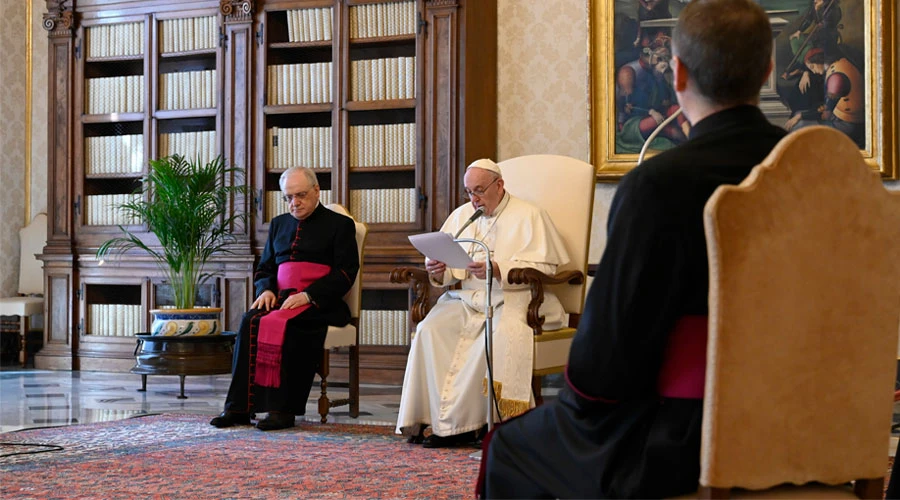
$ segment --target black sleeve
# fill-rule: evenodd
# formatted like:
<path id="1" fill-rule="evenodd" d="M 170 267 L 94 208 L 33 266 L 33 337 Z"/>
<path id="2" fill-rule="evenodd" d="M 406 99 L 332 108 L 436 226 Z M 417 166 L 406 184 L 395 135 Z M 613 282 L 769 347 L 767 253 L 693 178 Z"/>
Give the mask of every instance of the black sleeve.
<path id="1" fill-rule="evenodd" d="M 567 370 L 568 381 L 577 391 L 590 398 L 619 401 L 641 396 L 655 390 L 655 384 L 668 336 L 681 310 L 680 290 L 685 278 L 685 245 L 680 241 L 685 233 L 673 204 L 665 202 L 666 196 L 678 188 L 660 186 L 653 179 L 634 171 L 623 179 L 615 195 L 609 216 L 607 245 L 587 297 L 585 309 L 571 348 Z"/>
<path id="2" fill-rule="evenodd" d="M 338 301 L 342 301 L 343 297 L 352 287 L 359 269 L 359 258 L 356 240 L 356 232 L 355 225 L 352 219 L 338 214 L 335 218 L 338 226 L 332 234 L 334 255 L 331 266 L 331 270 L 327 275 L 313 283 L 304 290 L 317 306 L 326 308 Z"/>
<path id="3" fill-rule="evenodd" d="M 274 244 L 280 226 L 276 223 L 277 219 L 274 219 L 270 224 L 270 228 L 267 240 L 254 274 L 254 283 L 257 297 L 266 290 L 270 290 L 278 296 L 277 276 L 277 268 Z"/>

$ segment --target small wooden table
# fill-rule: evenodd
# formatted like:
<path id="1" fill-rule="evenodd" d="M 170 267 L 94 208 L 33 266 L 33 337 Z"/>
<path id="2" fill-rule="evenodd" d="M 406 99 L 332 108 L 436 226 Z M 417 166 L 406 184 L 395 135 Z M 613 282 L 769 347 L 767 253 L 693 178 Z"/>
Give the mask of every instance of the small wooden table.
<path id="1" fill-rule="evenodd" d="M 186 375 L 210 375 L 231 373 L 233 348 L 236 337 L 236 332 L 223 332 L 217 335 L 193 336 L 156 336 L 148 334 L 136 334 L 137 344 L 135 349 L 136 365 L 131 369 L 131 373 L 140 374 L 142 379 L 142 386 L 139 392 L 146 391 L 147 375 L 178 375 L 180 379 L 180 392 L 179 399 L 186 399 L 184 392 L 185 379 Z"/>

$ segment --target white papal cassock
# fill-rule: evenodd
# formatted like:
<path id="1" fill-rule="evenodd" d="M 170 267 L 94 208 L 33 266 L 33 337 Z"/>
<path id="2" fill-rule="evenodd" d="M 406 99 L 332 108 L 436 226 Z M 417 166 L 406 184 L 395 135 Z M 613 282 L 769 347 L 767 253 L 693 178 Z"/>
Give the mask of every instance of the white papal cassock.
<path id="1" fill-rule="evenodd" d="M 435 285 L 462 282 L 462 290 L 450 290 L 443 294 L 423 321 L 418 324 L 407 361 L 396 432 L 410 431 L 418 424 L 429 424 L 437 436 L 448 436 L 479 429 L 487 422 L 486 396 L 483 390 L 486 375 L 484 323 L 485 281 L 469 275 L 465 269 L 448 269 Z M 490 217 L 482 216 L 458 237 L 484 240 L 503 276 L 495 274 L 492 290 L 493 319 L 494 381 L 503 418 L 521 413 L 534 405 L 530 384 L 533 362 L 533 332 L 525 321 L 530 292 L 528 286 L 508 284 L 507 275 L 511 268 L 529 267 L 551 275 L 569 259 L 565 246 L 549 216 L 544 210 L 507 193 Z M 541 314 L 545 316 L 544 329 L 560 328 L 566 321 L 565 311 L 555 296 L 546 292 Z M 454 210 L 440 230 L 455 235 L 476 210 L 470 202 Z M 462 243 L 476 261 L 485 261 L 484 252 L 479 245 Z"/>

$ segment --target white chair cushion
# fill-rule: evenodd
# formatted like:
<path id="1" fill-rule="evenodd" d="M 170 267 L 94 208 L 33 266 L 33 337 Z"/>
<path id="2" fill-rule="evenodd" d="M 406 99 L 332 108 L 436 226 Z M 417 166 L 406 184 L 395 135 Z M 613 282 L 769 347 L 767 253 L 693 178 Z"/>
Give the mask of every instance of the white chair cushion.
<path id="1" fill-rule="evenodd" d="M 574 330 L 570 330 L 565 334 L 559 335 L 552 333 L 546 333 L 540 336 L 536 336 L 534 343 L 533 368 L 536 371 L 552 369 L 561 369 L 566 365 L 574 333 Z"/>
<path id="2" fill-rule="evenodd" d="M 341 327 L 329 326 L 327 332 L 324 347 L 326 349 L 356 345 L 356 328 L 351 324 Z"/>
<path id="3" fill-rule="evenodd" d="M 39 314 L 43 312 L 43 307 L 44 299 L 40 297 L 12 297 L 0 299 L 0 315 L 9 316 L 30 316 L 35 314 Z"/>

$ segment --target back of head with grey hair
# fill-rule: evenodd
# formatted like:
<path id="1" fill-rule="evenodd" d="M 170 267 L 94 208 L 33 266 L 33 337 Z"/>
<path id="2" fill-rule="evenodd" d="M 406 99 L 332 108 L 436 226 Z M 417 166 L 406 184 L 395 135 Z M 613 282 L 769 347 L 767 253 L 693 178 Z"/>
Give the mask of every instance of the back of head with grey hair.
<path id="1" fill-rule="evenodd" d="M 307 167 L 295 166 L 284 171 L 280 177 L 279 182 L 280 189 L 284 192 L 285 183 L 289 177 L 297 173 L 301 173 L 306 176 L 311 188 L 319 185 L 317 179 L 315 172 Z"/>
<path id="2" fill-rule="evenodd" d="M 717 104 L 730 105 L 755 101 L 768 72 L 771 59 L 773 39 L 769 19 L 764 9 L 752 0 L 692 0 L 680 13 L 673 35 L 674 55 L 678 57 L 685 66 L 704 97 Z"/>

